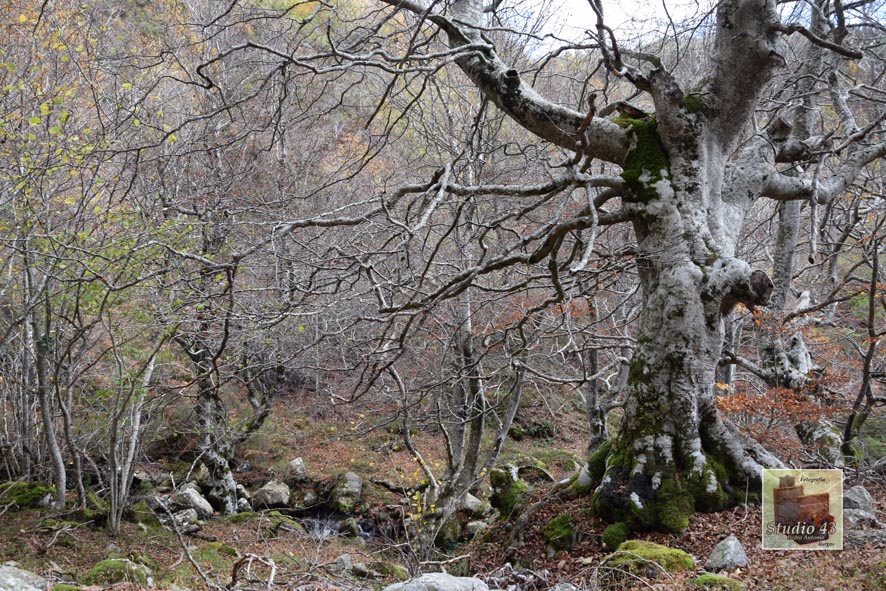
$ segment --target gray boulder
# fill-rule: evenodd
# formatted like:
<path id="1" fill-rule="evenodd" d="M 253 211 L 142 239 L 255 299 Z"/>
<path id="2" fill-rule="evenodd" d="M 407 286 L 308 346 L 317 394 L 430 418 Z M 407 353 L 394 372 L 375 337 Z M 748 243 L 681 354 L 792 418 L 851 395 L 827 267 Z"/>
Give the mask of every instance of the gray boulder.
<path id="1" fill-rule="evenodd" d="M 200 519 L 206 519 L 212 516 L 214 511 L 211 505 L 200 493 L 194 486 L 187 486 L 174 495 L 173 499 L 176 504 L 186 509 L 194 509 Z"/>
<path id="2" fill-rule="evenodd" d="M 492 508 L 490 504 L 482 500 L 470 493 L 466 493 L 464 497 L 458 501 L 457 509 L 464 512 L 468 516 L 474 518 L 481 518 L 490 513 Z"/>
<path id="3" fill-rule="evenodd" d="M 288 462 L 286 470 L 285 482 L 291 486 L 300 486 L 310 483 L 310 479 L 307 472 L 304 460 L 300 456 Z"/>
<path id="4" fill-rule="evenodd" d="M 287 484 L 274 478 L 255 492 L 252 499 L 253 508 L 265 508 L 284 507 L 288 505 L 291 493 L 290 488 Z"/>
<path id="5" fill-rule="evenodd" d="M 343 513 L 349 513 L 353 511 L 360 499 L 362 492 L 362 480 L 355 472 L 347 472 L 339 477 L 331 492 L 329 502 L 329 507 L 333 510 Z"/>
<path id="6" fill-rule="evenodd" d="M 844 528 L 848 530 L 877 529 L 885 527 L 876 517 L 873 513 L 858 509 L 844 508 L 843 514 Z"/>
<path id="7" fill-rule="evenodd" d="M 48 587 L 47 581 L 41 577 L 28 571 L 12 566 L 0 565 L 0 591 L 45 591 Z"/>
<path id="8" fill-rule="evenodd" d="M 487 584 L 479 579 L 467 577 L 457 577 L 444 573 L 429 573 L 408 581 L 394 584 L 385 588 L 384 591 L 489 591 Z"/>
<path id="9" fill-rule="evenodd" d="M 489 526 L 486 522 L 477 520 L 468 522 L 465 526 L 465 533 L 468 538 L 471 539 L 481 534 L 489 529 Z"/>
<path id="10" fill-rule="evenodd" d="M 744 550 L 738 539 L 735 536 L 731 535 L 720 541 L 715 547 L 710 557 L 705 565 L 705 569 L 711 572 L 715 572 L 723 570 L 730 571 L 738 567 L 744 567 L 748 565 L 748 559 Z"/>
<path id="11" fill-rule="evenodd" d="M 211 483 L 212 478 L 209 469 L 204 463 L 200 462 L 197 466 L 196 469 L 191 472 L 188 478 L 188 481 L 194 482 L 201 487 L 208 487 Z"/>
<path id="12" fill-rule="evenodd" d="M 327 568 L 334 573 L 349 573 L 353 567 L 353 560 L 350 554 L 345 553 L 341 555 L 331 563 L 327 565 Z"/>
<path id="13" fill-rule="evenodd" d="M 868 491 L 862 485 L 858 485 L 844 492 L 843 505 L 844 509 L 853 509 L 862 511 L 873 514 L 875 510 L 874 504 L 874 500 Z"/>
<path id="14" fill-rule="evenodd" d="M 182 530 L 188 530 L 193 527 L 201 525 L 196 509 L 190 508 L 175 513 L 172 515 L 175 528 Z"/>

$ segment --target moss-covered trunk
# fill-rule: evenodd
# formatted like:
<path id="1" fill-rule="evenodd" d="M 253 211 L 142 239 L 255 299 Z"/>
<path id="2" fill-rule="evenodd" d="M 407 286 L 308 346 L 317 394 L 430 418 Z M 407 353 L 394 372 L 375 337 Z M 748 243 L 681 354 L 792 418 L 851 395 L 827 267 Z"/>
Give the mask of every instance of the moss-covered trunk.
<path id="1" fill-rule="evenodd" d="M 721 193 L 726 159 L 707 139 L 703 125 L 693 123 L 693 114 L 684 109 L 682 127 L 663 136 L 661 123 L 628 121 L 635 142 L 623 174 L 643 211 L 634 225 L 639 248 L 637 261 L 644 303 L 626 391 L 625 416 L 617 437 L 590 462 L 591 476 L 596 477 L 594 503 L 597 512 L 616 522 L 626 522 L 631 528 L 675 532 L 685 529 L 692 511 L 717 511 L 727 506 L 737 494 L 758 488 L 761 464 L 750 456 L 734 431 L 726 427 L 718 415 L 714 397 L 715 375 L 724 340 L 724 317 L 738 301 L 750 306 L 767 303 L 772 284 L 765 274 L 732 257 L 741 219 Z"/>
<path id="2" fill-rule="evenodd" d="M 724 468 L 724 455 L 714 440 L 706 440 L 704 423 L 718 420 L 713 410 L 713 387 L 721 336 L 719 318 L 710 324 L 705 317 L 702 296 L 703 270 L 690 263 L 660 272 L 647 299 L 638 346 L 631 361 L 624 421 L 617 439 L 612 444 L 601 484 L 594 496 L 595 509 L 614 520 L 627 522 L 632 528 L 679 532 L 687 527 L 689 515 L 695 510 L 712 511 L 724 508 L 730 500 L 730 472 Z"/>

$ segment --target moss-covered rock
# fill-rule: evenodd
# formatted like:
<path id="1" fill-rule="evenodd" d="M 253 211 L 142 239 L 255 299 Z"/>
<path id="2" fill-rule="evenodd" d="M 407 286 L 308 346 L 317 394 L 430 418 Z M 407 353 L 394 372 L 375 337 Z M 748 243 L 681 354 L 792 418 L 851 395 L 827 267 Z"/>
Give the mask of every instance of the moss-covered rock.
<path id="1" fill-rule="evenodd" d="M 81 587 L 75 584 L 59 583 L 52 586 L 52 591 L 78 591 Z"/>
<path id="2" fill-rule="evenodd" d="M 457 519 L 451 518 L 440 525 L 435 536 L 435 545 L 443 550 L 450 549 L 457 545 L 462 536 L 462 529 Z"/>
<path id="3" fill-rule="evenodd" d="M 409 572 L 405 567 L 392 563 L 381 561 L 376 561 L 369 564 L 369 568 L 378 573 L 383 577 L 396 579 L 402 581 L 408 580 L 410 577 Z"/>
<path id="4" fill-rule="evenodd" d="M 7 482 L 0 485 L 0 500 L 4 504 L 14 502 L 18 508 L 34 508 L 39 507 L 43 499 L 54 494 L 55 490 L 53 486 L 47 486 L 39 483 L 31 482 Z"/>
<path id="5" fill-rule="evenodd" d="M 694 579 L 692 583 L 694 588 L 721 591 L 745 591 L 746 585 L 740 581 L 724 576 L 713 574 L 702 574 Z"/>
<path id="6" fill-rule="evenodd" d="M 262 513 L 262 516 L 268 521 L 267 532 L 274 533 L 281 531 L 293 531 L 302 534 L 306 534 L 306 530 L 300 523 L 289 517 L 280 513 L 279 511 L 274 510 Z"/>
<path id="7" fill-rule="evenodd" d="M 107 559 L 98 563 L 83 577 L 82 582 L 87 585 L 110 585 L 123 582 L 130 582 L 145 586 L 153 586 L 151 571 L 145 566 L 126 559 Z"/>
<path id="8" fill-rule="evenodd" d="M 502 519 L 507 519 L 511 517 L 515 510 L 522 502 L 529 488 L 527 484 L 518 477 L 516 466 L 508 465 L 503 468 L 493 469 L 490 473 L 490 482 L 493 492 L 489 499 L 493 507 L 499 510 Z"/>
<path id="9" fill-rule="evenodd" d="M 602 535 L 601 540 L 605 549 L 614 550 L 624 542 L 630 533 L 630 528 L 625 522 L 617 522 L 606 527 Z"/>
<path id="10" fill-rule="evenodd" d="M 150 528 L 158 528 L 162 526 L 160 520 L 145 500 L 143 500 L 128 507 L 124 510 L 123 517 L 126 520 L 133 523 L 141 523 Z"/>
<path id="11" fill-rule="evenodd" d="M 567 514 L 563 514 L 553 518 L 545 525 L 542 531 L 543 537 L 546 543 L 547 547 L 555 551 L 566 550 L 570 548 L 574 543 L 576 538 L 576 533 L 572 524 L 573 521 L 571 516 Z"/>
<path id="12" fill-rule="evenodd" d="M 621 544 L 615 553 L 605 559 L 608 566 L 622 567 L 636 574 L 646 574 L 648 564 L 653 563 L 666 572 L 674 573 L 694 568 L 694 562 L 691 556 L 686 552 L 651 542 L 638 540 L 630 540 Z"/>

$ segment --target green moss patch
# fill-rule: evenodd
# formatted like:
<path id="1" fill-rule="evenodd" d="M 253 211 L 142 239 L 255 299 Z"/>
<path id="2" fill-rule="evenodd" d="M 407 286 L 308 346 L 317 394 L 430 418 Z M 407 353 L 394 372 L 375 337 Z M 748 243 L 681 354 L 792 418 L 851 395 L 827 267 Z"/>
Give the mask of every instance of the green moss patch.
<path id="1" fill-rule="evenodd" d="M 141 523 L 151 528 L 157 528 L 161 527 L 161 523 L 158 517 L 145 501 L 140 501 L 125 509 L 123 514 L 123 518 L 128 521 L 134 523 Z"/>
<path id="2" fill-rule="evenodd" d="M 602 535 L 601 540 L 605 548 L 613 550 L 625 542 L 630 532 L 629 525 L 623 522 L 619 522 L 607 526 Z"/>
<path id="3" fill-rule="evenodd" d="M 605 559 L 607 566 L 624 568 L 636 574 L 646 573 L 646 566 L 650 563 L 654 563 L 666 572 L 674 573 L 693 569 L 694 565 L 692 557 L 687 553 L 681 550 L 668 547 L 648 541 L 630 540 L 621 544 L 616 552 Z"/>
<path id="4" fill-rule="evenodd" d="M 493 489 L 493 493 L 490 497 L 490 502 L 492 506 L 498 509 L 503 519 L 509 518 L 514 512 L 517 507 L 522 503 L 524 496 L 528 489 L 528 485 L 524 481 L 520 480 L 512 470 L 506 468 L 504 469 L 493 469 L 490 473 L 490 483 Z"/>
<path id="5" fill-rule="evenodd" d="M 123 582 L 129 582 L 141 585 L 148 586 L 149 582 L 149 571 L 143 566 L 135 563 L 129 560 L 121 559 L 109 559 L 101 561 L 97 564 L 83 577 L 82 582 L 88 585 L 110 585 Z"/>
<path id="6" fill-rule="evenodd" d="M 543 537 L 548 547 L 556 551 L 569 549 L 575 543 L 576 534 L 572 524 L 573 520 L 571 516 L 567 514 L 563 514 L 553 518 L 545 525 L 542 531 Z"/>
<path id="7" fill-rule="evenodd" d="M 626 123 L 633 142 L 634 146 L 627 155 L 621 175 L 626 184 L 642 202 L 649 202 L 657 197 L 657 191 L 653 188 L 654 184 L 663 179 L 669 169 L 669 160 L 656 130 L 657 124 L 654 116 L 647 119 L 637 120 L 633 119 L 621 119 L 618 124 Z"/>
<path id="8" fill-rule="evenodd" d="M 612 447 L 611 441 L 606 441 L 594 452 L 588 457 L 588 474 L 593 483 L 598 483 L 602 478 L 606 469 L 606 461 Z"/>
<path id="9" fill-rule="evenodd" d="M 0 485 L 0 500 L 5 504 L 13 502 L 20 508 L 34 508 L 39 507 L 43 499 L 54 494 L 54 487 L 32 482 L 7 482 Z"/>

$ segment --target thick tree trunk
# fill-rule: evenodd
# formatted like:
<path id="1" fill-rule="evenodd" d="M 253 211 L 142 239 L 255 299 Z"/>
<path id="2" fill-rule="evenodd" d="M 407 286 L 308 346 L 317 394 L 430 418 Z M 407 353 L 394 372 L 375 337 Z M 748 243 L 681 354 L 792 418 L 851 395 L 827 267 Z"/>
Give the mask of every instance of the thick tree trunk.
<path id="1" fill-rule="evenodd" d="M 612 520 L 626 522 L 631 528 L 676 532 L 684 530 L 693 511 L 717 511 L 744 496 L 746 489 L 758 495 L 762 464 L 751 455 L 735 431 L 723 423 L 716 410 L 714 385 L 724 340 L 724 318 L 738 302 L 750 307 L 767 304 L 773 284 L 765 274 L 732 257 L 742 216 L 733 214 L 732 206 L 741 204 L 741 195 L 730 195 L 720 204 L 726 158 L 706 136 L 705 129 L 686 116 L 681 127 L 679 113 L 665 138 L 655 123 L 633 123 L 636 148 L 628 157 L 625 174 L 647 214 L 634 223 L 639 245 L 638 265 L 644 300 L 636 348 L 631 362 L 626 395 L 625 414 L 618 437 L 590 457 L 590 477 L 600 479 L 593 499 L 596 511 Z"/>
<path id="2" fill-rule="evenodd" d="M 657 270 L 648 280 L 646 299 L 637 348 L 631 362 L 624 418 L 620 433 L 612 444 L 602 472 L 599 456 L 596 462 L 597 477 L 603 472 L 601 483 L 594 496 L 595 510 L 617 521 L 625 521 L 634 528 L 677 532 L 687 528 L 689 515 L 695 511 L 716 511 L 724 508 L 751 484 L 751 490 L 757 491 L 760 465 L 749 456 L 735 434 L 720 421 L 715 405 L 714 382 L 723 339 L 720 301 L 705 301 L 711 287 L 708 278 L 717 269 L 700 267 L 689 261 Z"/>

